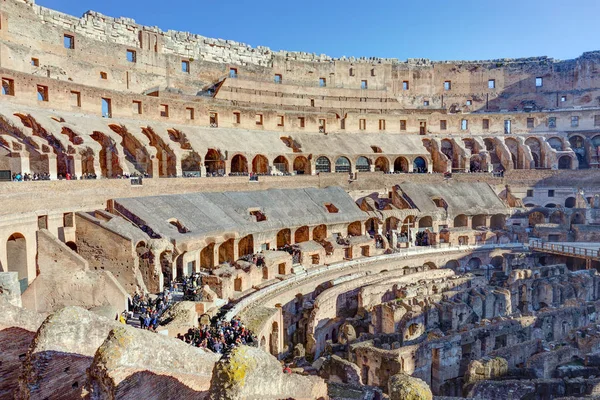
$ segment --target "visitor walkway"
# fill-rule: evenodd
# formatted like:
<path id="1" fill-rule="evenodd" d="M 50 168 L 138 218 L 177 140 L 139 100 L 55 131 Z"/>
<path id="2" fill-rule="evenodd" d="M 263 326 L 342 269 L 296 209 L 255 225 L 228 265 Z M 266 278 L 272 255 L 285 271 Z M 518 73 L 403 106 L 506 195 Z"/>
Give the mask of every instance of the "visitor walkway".
<path id="1" fill-rule="evenodd" d="M 510 243 L 506 244 L 465 245 L 459 246 L 440 246 L 414 247 L 390 254 L 336 263 L 309 269 L 301 272 L 288 279 L 283 280 L 251 294 L 238 302 L 227 312 L 223 318 L 225 320 L 230 320 L 247 308 L 266 301 L 269 298 L 275 296 L 309 281 L 336 273 L 348 272 L 345 270 L 350 270 L 353 272 L 360 272 L 362 268 L 381 262 L 400 260 L 404 260 L 412 257 L 430 254 L 437 254 L 449 252 L 461 252 L 500 249 L 520 249 L 524 248 L 524 244 L 520 243 Z M 319 284 L 315 283 L 315 287 Z"/>
<path id="2" fill-rule="evenodd" d="M 589 243 L 567 242 L 544 242 L 541 240 L 534 239 L 529 241 L 529 248 L 535 251 L 584 259 L 586 260 L 586 266 L 589 270 L 591 266 L 591 260 L 600 261 L 600 243 Z"/>

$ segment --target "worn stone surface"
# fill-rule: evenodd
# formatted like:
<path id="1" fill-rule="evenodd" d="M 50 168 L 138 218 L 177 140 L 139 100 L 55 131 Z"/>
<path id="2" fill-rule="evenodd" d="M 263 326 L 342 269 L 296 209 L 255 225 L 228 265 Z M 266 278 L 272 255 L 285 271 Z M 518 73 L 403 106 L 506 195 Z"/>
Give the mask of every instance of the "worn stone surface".
<path id="1" fill-rule="evenodd" d="M 272 356 L 256 348 L 244 346 L 235 349 L 228 359 L 217 363 L 211 384 L 211 400 L 248 400 L 293 398 L 299 400 L 327 398 L 327 388 L 325 382 L 320 378 L 283 373 L 281 364 Z"/>
<path id="2" fill-rule="evenodd" d="M 398 374 L 391 377 L 388 386 L 388 392 L 391 400 L 432 400 L 433 396 L 431 390 L 425 382 L 417 378 L 414 378 L 405 374 Z"/>
<path id="3" fill-rule="evenodd" d="M 20 378 L 20 388 L 18 397 L 23 399 L 34 398 L 50 398 L 58 392 L 65 398 L 74 398 L 82 395 L 87 381 L 87 376 L 86 372 L 92 363 L 96 351 L 106 338 L 111 330 L 122 325 L 78 307 L 67 307 L 49 316 L 40 327 L 35 335 L 23 364 L 23 373 Z"/>
<path id="4" fill-rule="evenodd" d="M 93 399 L 113 398 L 118 399 L 166 399 L 170 398 L 193 399 L 202 399 L 208 396 L 213 369 L 220 356 L 199 348 L 193 347 L 181 341 L 146 331 L 117 327 L 112 330 L 105 341 L 98 349 L 88 373 L 90 394 Z"/>

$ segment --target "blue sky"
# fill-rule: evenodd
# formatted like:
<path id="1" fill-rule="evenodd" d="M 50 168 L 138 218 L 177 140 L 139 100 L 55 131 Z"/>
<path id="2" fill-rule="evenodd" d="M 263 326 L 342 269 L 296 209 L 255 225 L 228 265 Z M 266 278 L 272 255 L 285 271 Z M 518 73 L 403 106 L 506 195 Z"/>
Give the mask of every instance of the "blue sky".
<path id="1" fill-rule="evenodd" d="M 413 1 L 303 0 L 299 1 L 281 0 L 191 0 L 187 1 L 141 0 L 36 0 L 37 4 L 78 16 L 91 9 L 113 17 L 123 16 L 135 19 L 137 23 L 175 30 L 188 31 L 206 36 L 235 40 L 255 46 L 262 45 L 278 50 L 302 51 L 339 57 L 343 56 L 388 57 L 403 60 L 407 58 L 429 58 L 433 60 L 467 60 L 526 57 L 546 55 L 558 59 L 574 58 L 585 51 L 600 50 L 600 24 L 597 19 L 600 14 L 600 0 L 505 0 L 501 1 L 475 0 L 452 1 L 448 0 Z"/>

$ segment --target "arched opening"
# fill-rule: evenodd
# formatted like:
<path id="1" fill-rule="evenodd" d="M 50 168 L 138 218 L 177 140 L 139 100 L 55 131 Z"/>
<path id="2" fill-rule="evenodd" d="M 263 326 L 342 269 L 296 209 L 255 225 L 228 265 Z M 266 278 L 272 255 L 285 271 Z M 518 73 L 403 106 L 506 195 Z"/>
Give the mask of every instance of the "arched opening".
<path id="1" fill-rule="evenodd" d="M 562 151 L 563 149 L 563 143 L 561 139 L 557 137 L 554 137 L 547 140 L 547 141 L 551 148 L 557 151 Z"/>
<path id="2" fill-rule="evenodd" d="M 519 143 L 515 139 L 511 138 L 506 138 L 505 143 L 511 155 L 514 170 L 515 169 L 522 168 L 522 152 L 519 148 Z"/>
<path id="3" fill-rule="evenodd" d="M 482 172 L 483 170 L 483 160 L 481 156 L 479 155 L 472 155 L 470 159 L 470 171 L 473 172 Z"/>
<path id="4" fill-rule="evenodd" d="M 561 225 L 566 223 L 566 221 L 565 214 L 561 211 L 555 211 L 550 215 L 549 222 L 553 224 L 557 224 Z"/>
<path id="5" fill-rule="evenodd" d="M 504 263 L 504 257 L 502 256 L 496 256 L 491 259 L 490 263 L 494 268 L 498 269 L 502 267 Z"/>
<path id="6" fill-rule="evenodd" d="M 420 336 L 424 331 L 424 327 L 421 324 L 413 323 L 408 326 L 408 327 L 405 332 L 405 340 L 409 340 L 407 341 L 413 340 Z"/>
<path id="7" fill-rule="evenodd" d="M 361 223 L 360 221 L 356 221 L 350 224 L 349 225 L 347 231 L 349 236 L 361 236 L 362 234 L 361 227 Z"/>
<path id="8" fill-rule="evenodd" d="M 211 243 L 201 250 L 200 257 L 200 265 L 201 267 L 206 269 L 210 269 L 214 268 L 214 249 L 215 243 Z"/>
<path id="9" fill-rule="evenodd" d="M 183 253 L 177 257 L 176 262 L 176 277 L 183 277 L 187 274 L 184 273 L 184 264 L 183 266 L 184 257 L 186 253 L 185 252 Z"/>
<path id="10" fill-rule="evenodd" d="M 579 169 L 585 169 L 589 168 L 589 163 L 588 163 L 585 145 L 585 141 L 583 137 L 579 136 L 572 136 L 569 140 L 572 149 L 575 153 L 579 162 Z M 569 165 L 571 165 L 570 157 L 564 156 L 559 159 L 559 169 L 569 169 L 571 168 L 561 168 L 561 161 L 563 157 L 569 157 Z M 566 166 L 566 160 L 565 163 Z"/>
<path id="11" fill-rule="evenodd" d="M 274 166 L 276 170 L 283 174 L 287 174 L 289 171 L 289 166 L 287 158 L 283 156 L 277 156 L 273 162 L 273 166 Z"/>
<path id="12" fill-rule="evenodd" d="M 467 227 L 468 225 L 468 217 L 462 213 L 454 218 L 454 227 Z"/>
<path id="13" fill-rule="evenodd" d="M 313 240 L 317 241 L 318 242 L 325 240 L 327 237 L 327 226 L 323 224 L 318 226 L 313 229 Z"/>
<path id="14" fill-rule="evenodd" d="M 248 173 L 248 163 L 246 157 L 242 155 L 238 154 L 232 158 L 231 163 L 231 173 L 234 174 L 243 175 Z"/>
<path id="15" fill-rule="evenodd" d="M 453 143 L 448 139 L 443 139 L 441 142 L 441 152 L 447 157 L 451 164 L 452 169 L 453 168 L 459 168 L 458 163 L 458 157 L 455 156 L 454 147 Z"/>
<path id="16" fill-rule="evenodd" d="M 205 156 L 205 166 L 207 174 L 216 175 L 225 175 L 225 163 L 221 156 L 220 152 L 214 149 L 209 149 Z"/>
<path id="17" fill-rule="evenodd" d="M 253 173 L 258 174 L 265 175 L 269 173 L 268 168 L 269 170 L 269 165 L 267 157 L 266 157 L 262 155 L 256 155 L 253 160 L 252 163 L 252 171 Z"/>
<path id="18" fill-rule="evenodd" d="M 460 263 L 456 260 L 451 260 L 446 263 L 445 268 L 451 269 L 457 272 L 460 267 Z"/>
<path id="19" fill-rule="evenodd" d="M 271 347 L 270 351 L 272 355 L 277 356 L 278 356 L 279 352 L 279 327 L 277 322 L 273 322 L 272 324 L 271 339 L 270 338 Z"/>
<path id="20" fill-rule="evenodd" d="M 254 244 L 253 235 L 249 235 L 239 240 L 238 248 L 238 258 L 240 258 L 249 255 L 253 255 L 254 253 Z"/>
<path id="21" fill-rule="evenodd" d="M 72 241 L 69 241 L 64 244 L 71 249 L 73 251 L 77 253 L 78 250 L 77 245 L 76 243 Z"/>
<path id="22" fill-rule="evenodd" d="M 496 214 L 491 217 L 490 226 L 492 229 L 496 229 L 496 230 L 500 229 L 504 229 L 505 225 L 505 216 L 501 214 Z"/>
<path id="23" fill-rule="evenodd" d="M 301 243 L 309 241 L 309 227 L 307 226 L 302 226 L 295 231 L 294 238 L 295 242 L 293 243 Z"/>
<path id="24" fill-rule="evenodd" d="M 391 231 L 399 229 L 398 228 L 398 226 L 400 222 L 398 218 L 394 217 L 388 217 L 385 221 L 385 232 L 389 234 Z"/>
<path id="25" fill-rule="evenodd" d="M 402 224 L 401 231 L 401 233 L 406 234 L 404 235 L 408 234 L 410 229 L 416 227 L 416 216 L 410 215 L 404 219 L 404 220 Z"/>
<path id="26" fill-rule="evenodd" d="M 570 156 L 564 155 L 560 157 L 558 161 L 558 169 L 561 170 L 565 170 L 572 169 L 572 160 Z"/>
<path id="27" fill-rule="evenodd" d="M 262 336 L 260 342 L 260 347 L 266 352 L 268 352 L 268 350 L 266 346 L 266 340 L 264 336 Z"/>
<path id="28" fill-rule="evenodd" d="M 531 227 L 535 227 L 535 225 L 545 223 L 545 216 L 541 212 L 537 211 L 530 213 L 528 218 L 529 226 Z"/>
<path id="29" fill-rule="evenodd" d="M 532 168 L 539 168 L 543 167 L 542 162 L 542 156 L 541 143 L 537 138 L 531 137 L 526 140 L 525 143 L 530 149 L 532 155 L 533 161 Z"/>
<path id="30" fill-rule="evenodd" d="M 479 227 L 486 227 L 486 216 L 484 215 L 477 215 L 472 217 L 472 229 L 475 229 Z"/>
<path id="31" fill-rule="evenodd" d="M 421 217 L 418 222 L 418 227 L 421 228 L 432 228 L 433 226 L 433 221 L 431 216 L 423 216 L 425 217 Z"/>
<path id="32" fill-rule="evenodd" d="M 201 158 L 198 154 L 194 152 L 190 152 L 182 159 L 181 164 L 182 172 L 184 176 L 200 176 L 201 166 Z"/>
<path id="33" fill-rule="evenodd" d="M 232 238 L 221 244 L 219 247 L 218 253 L 219 257 L 219 264 L 222 264 L 227 262 L 231 263 L 236 260 L 234 260 L 234 239 Z"/>
<path id="34" fill-rule="evenodd" d="M 277 248 L 279 249 L 289 245 L 291 245 L 291 233 L 290 229 L 284 229 L 280 231 L 279 231 L 277 235 Z"/>
<path id="35" fill-rule="evenodd" d="M 379 222 L 377 218 L 369 218 L 365 223 L 365 231 L 367 232 L 372 236 L 373 236 L 378 233 L 379 227 Z"/>
<path id="36" fill-rule="evenodd" d="M 416 157 L 413 163 L 413 171 L 417 173 L 427 173 L 427 162 L 421 157 Z"/>
<path id="37" fill-rule="evenodd" d="M 425 267 L 424 270 L 436 270 L 437 268 L 436 264 L 434 262 L 430 261 L 426 262 L 422 265 Z"/>
<path id="38" fill-rule="evenodd" d="M 172 253 L 173 252 L 167 251 L 163 251 L 160 255 L 159 259 L 162 273 L 163 277 L 163 287 L 170 287 L 171 283 L 173 279 Z"/>
<path id="39" fill-rule="evenodd" d="M 7 266 L 7 272 L 18 272 L 18 279 L 20 283 L 22 292 L 27 288 L 28 282 L 27 244 L 24 236 L 19 233 L 13 233 L 8 239 L 6 244 Z"/>
<path id="40" fill-rule="evenodd" d="M 370 172 L 370 162 L 368 158 L 362 156 L 357 159 L 356 164 L 356 170 L 359 172 Z"/>
<path id="41" fill-rule="evenodd" d="M 303 156 L 300 156 L 295 158 L 294 163 L 294 168 L 293 166 L 294 172 L 298 175 L 310 175 L 311 173 L 311 168 L 310 163 L 307 158 Z"/>
<path id="42" fill-rule="evenodd" d="M 375 162 L 375 171 L 378 172 L 383 172 L 385 173 L 389 172 L 389 162 L 387 158 L 385 157 L 378 157 Z"/>
<path id="43" fill-rule="evenodd" d="M 568 208 L 574 208 L 576 205 L 576 198 L 574 197 L 568 197 L 565 201 L 565 207 Z"/>
<path id="44" fill-rule="evenodd" d="M 545 205 L 545 208 L 556 208 L 556 204 L 552 203 L 549 203 Z"/>
<path id="45" fill-rule="evenodd" d="M 408 160 L 404 157 L 397 157 L 394 162 L 394 171 L 396 172 L 400 172 L 405 173 L 409 172 L 408 164 Z"/>
<path id="46" fill-rule="evenodd" d="M 581 225 L 585 224 L 585 216 L 578 212 L 571 217 L 571 224 L 574 224 Z"/>
<path id="47" fill-rule="evenodd" d="M 331 171 L 331 163 L 329 159 L 327 157 L 321 156 L 316 161 L 315 168 L 316 166 L 316 171 L 319 173 L 330 173 Z"/>
<path id="48" fill-rule="evenodd" d="M 239 292 L 241 292 L 243 289 L 243 282 L 242 278 L 238 276 L 234 280 L 234 291 Z"/>
<path id="49" fill-rule="evenodd" d="M 335 172 L 338 173 L 349 173 L 351 169 L 351 164 L 348 158 L 341 156 L 336 160 L 335 167 Z"/>
<path id="50" fill-rule="evenodd" d="M 471 270 L 478 269 L 480 268 L 482 263 L 480 258 L 476 257 L 472 257 L 468 262 L 468 266 Z"/>

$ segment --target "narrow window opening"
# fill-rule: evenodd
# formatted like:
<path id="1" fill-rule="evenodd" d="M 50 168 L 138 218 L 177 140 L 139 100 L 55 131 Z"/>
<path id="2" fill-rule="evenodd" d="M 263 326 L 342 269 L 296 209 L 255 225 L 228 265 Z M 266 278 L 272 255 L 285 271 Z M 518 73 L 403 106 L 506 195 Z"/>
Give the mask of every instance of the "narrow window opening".
<path id="1" fill-rule="evenodd" d="M 400 130 L 402 131 L 406 131 L 407 127 L 407 121 L 405 120 L 400 120 Z"/>
<path id="2" fill-rule="evenodd" d="M 258 125 L 262 126 L 263 124 L 263 115 L 261 114 L 256 114 L 255 121 L 256 125 Z"/>
<path id="3" fill-rule="evenodd" d="M 284 125 L 284 117 L 285 116 L 282 115 L 278 116 L 278 125 L 279 127 L 283 127 Z"/>
<path id="4" fill-rule="evenodd" d="M 241 120 L 241 113 L 239 112 L 234 112 L 233 115 L 233 123 L 236 124 L 240 124 Z"/>
<path id="5" fill-rule="evenodd" d="M 14 96 L 14 80 L 12 79 L 3 78 L 2 81 L 2 95 L 13 96 Z"/>
<path id="6" fill-rule="evenodd" d="M 37 58 L 32 58 L 31 61 L 31 65 L 35 67 L 39 67 L 39 59 Z"/>
<path id="7" fill-rule="evenodd" d="M 409 90 L 409 81 L 403 81 L 402 84 L 402 89 L 405 90 Z"/>
<path id="8" fill-rule="evenodd" d="M 468 128 L 468 120 L 466 119 L 462 119 L 461 122 L 461 130 L 467 130 Z"/>
<path id="9" fill-rule="evenodd" d="M 319 87 L 326 87 L 326 78 L 319 78 Z"/>
<path id="10" fill-rule="evenodd" d="M 534 118 L 527 118 L 527 128 L 534 128 Z"/>
<path id="11" fill-rule="evenodd" d="M 210 112 L 209 117 L 209 123 L 211 128 L 217 128 L 218 126 L 218 113 L 214 112 Z M 236 114 L 235 112 L 234 115 Z M 237 114 L 239 114 L 238 112 Z M 238 121 L 237 123 L 239 123 Z"/>
<path id="12" fill-rule="evenodd" d="M 168 118 L 169 116 L 169 106 L 165 104 L 161 104 L 159 107 L 160 112 L 160 116 L 163 117 Z"/>
<path id="13" fill-rule="evenodd" d="M 142 102 L 140 101 L 133 101 L 132 106 L 132 110 L 134 114 L 141 115 L 142 113 Z"/>
<path id="14" fill-rule="evenodd" d="M 379 122 L 379 130 L 381 131 L 385 131 L 386 129 L 386 121 L 384 119 L 380 119 Z"/>
<path id="15" fill-rule="evenodd" d="M 300 129 L 301 128 L 305 128 L 305 119 L 304 117 L 299 117 L 298 119 Z"/>
<path id="16" fill-rule="evenodd" d="M 102 105 L 101 104 L 102 117 L 105 118 L 112 118 L 112 114 L 111 99 L 107 98 L 103 98 L 101 99 Z"/>
<path id="17" fill-rule="evenodd" d="M 447 128 L 447 121 L 445 120 L 440 120 L 440 130 L 446 130 Z"/>
<path id="18" fill-rule="evenodd" d="M 365 130 L 366 128 L 366 119 L 359 119 L 359 130 Z"/>
<path id="19" fill-rule="evenodd" d="M 492 79 L 488 80 L 488 88 L 490 89 L 494 89 L 496 87 L 496 83 L 495 79 Z"/>
<path id="20" fill-rule="evenodd" d="M 489 119 L 483 119 L 482 122 L 482 129 L 484 130 L 488 130 L 490 125 L 489 123 Z"/>
<path id="21" fill-rule="evenodd" d="M 367 80 L 362 80 L 361 83 L 361 89 L 368 89 L 368 84 Z"/>
<path id="22" fill-rule="evenodd" d="M 195 118 L 195 112 L 194 108 L 186 108 L 186 120 L 194 120 Z"/>
<path id="23" fill-rule="evenodd" d="M 319 119 L 319 133 L 326 133 L 326 120 L 324 119 Z"/>
<path id="24" fill-rule="evenodd" d="M 535 86 L 538 87 L 542 87 L 543 85 L 543 78 L 541 77 L 536 77 L 535 80 Z"/>
<path id="25" fill-rule="evenodd" d="M 71 105 L 74 107 L 81 107 L 81 96 L 80 92 L 75 91 L 71 91 Z"/>
<path id="26" fill-rule="evenodd" d="M 283 83 L 282 82 L 282 75 L 280 74 L 275 74 L 274 79 L 274 83 L 279 84 Z"/>
<path id="27" fill-rule="evenodd" d="M 238 76 L 238 70 L 235 68 L 230 68 L 229 73 L 229 77 L 232 78 L 237 78 Z"/>
<path id="28" fill-rule="evenodd" d="M 46 86 L 41 85 L 37 85 L 37 93 L 38 101 L 42 101 L 46 102 L 49 100 L 48 91 L 48 87 Z"/>
<path id="29" fill-rule="evenodd" d="M 107 78 L 107 73 L 105 72 L 100 72 L 100 77 L 102 80 L 106 80 Z"/>
<path id="30" fill-rule="evenodd" d="M 190 71 L 190 62 L 187 60 L 182 60 L 181 64 L 181 68 L 182 72 L 187 73 L 191 72 Z"/>
<path id="31" fill-rule="evenodd" d="M 127 50 L 126 54 L 127 60 L 128 62 L 135 63 L 137 62 L 136 51 L 134 50 Z"/>
<path id="32" fill-rule="evenodd" d="M 75 47 L 75 39 L 73 35 L 64 34 L 63 42 L 64 48 L 69 49 L 74 49 Z"/>
<path id="33" fill-rule="evenodd" d="M 444 90 L 448 91 L 451 90 L 451 81 L 445 81 L 444 84 Z"/>

